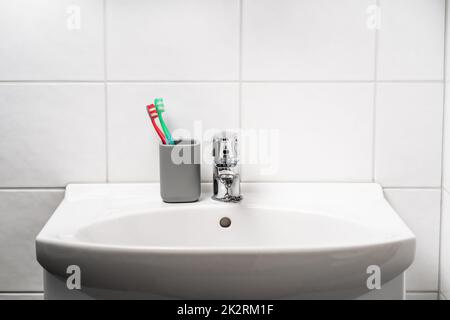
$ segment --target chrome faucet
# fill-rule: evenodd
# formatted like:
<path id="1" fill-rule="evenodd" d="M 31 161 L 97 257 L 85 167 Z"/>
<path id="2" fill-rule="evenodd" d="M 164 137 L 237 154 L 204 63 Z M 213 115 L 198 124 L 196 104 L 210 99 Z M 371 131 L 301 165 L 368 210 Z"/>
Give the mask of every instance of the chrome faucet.
<path id="1" fill-rule="evenodd" d="M 240 177 L 238 151 L 238 141 L 237 134 L 228 132 L 222 132 L 214 136 L 213 141 L 213 155 L 214 159 L 213 178 L 213 194 L 212 198 L 219 201 L 228 202 L 239 202 L 242 198 L 240 191 Z"/>

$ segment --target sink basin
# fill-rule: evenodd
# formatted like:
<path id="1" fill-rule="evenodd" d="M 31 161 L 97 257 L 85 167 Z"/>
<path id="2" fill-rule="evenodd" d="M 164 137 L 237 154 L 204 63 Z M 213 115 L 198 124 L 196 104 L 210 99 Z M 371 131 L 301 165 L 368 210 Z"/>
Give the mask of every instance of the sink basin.
<path id="1" fill-rule="evenodd" d="M 138 249 L 149 249 L 159 251 L 175 251 L 208 252 L 212 253 L 216 251 L 227 252 L 241 252 L 273 250 L 278 251 L 307 250 L 321 250 L 329 248 L 341 248 L 351 246 L 356 243 L 363 245 L 368 245 L 389 236 L 365 226 L 349 221 L 320 214 L 305 213 L 301 211 L 252 207 L 242 207 L 232 208 L 208 206 L 201 206 L 182 209 L 167 209 L 148 211 L 115 218 L 107 219 L 82 228 L 74 236 L 81 242 L 114 247 L 132 247 Z M 220 226 L 220 219 L 225 217 L 231 219 L 232 227 L 224 228 Z"/>
<path id="2" fill-rule="evenodd" d="M 202 197 L 198 203 L 180 204 L 167 204 L 160 201 L 158 184 L 140 184 L 68 185 L 64 200 L 38 236 L 36 242 L 38 260 L 45 270 L 45 290 L 47 298 L 75 295 L 84 298 L 248 299 L 319 298 L 361 298 L 370 291 L 366 284 L 368 276 L 367 268 L 374 265 L 380 267 L 382 284 L 388 284 L 399 278 L 413 260 L 415 249 L 415 237 L 385 200 L 380 186 L 376 184 L 333 184 L 258 183 L 242 185 L 244 200 L 238 204 L 221 203 L 210 199 L 209 185 L 204 185 Z M 69 265 L 80 266 L 82 290 L 71 292 L 64 286 Z"/>

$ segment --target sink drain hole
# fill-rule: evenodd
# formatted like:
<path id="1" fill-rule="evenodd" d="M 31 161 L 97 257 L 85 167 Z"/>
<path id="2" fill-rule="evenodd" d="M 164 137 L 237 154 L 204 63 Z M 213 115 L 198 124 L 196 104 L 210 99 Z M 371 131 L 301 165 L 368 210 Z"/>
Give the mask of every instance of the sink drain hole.
<path id="1" fill-rule="evenodd" d="M 221 217 L 219 224 L 220 222 L 220 226 L 224 228 L 228 228 L 231 224 L 231 219 L 227 217 L 223 217 L 222 219 Z"/>

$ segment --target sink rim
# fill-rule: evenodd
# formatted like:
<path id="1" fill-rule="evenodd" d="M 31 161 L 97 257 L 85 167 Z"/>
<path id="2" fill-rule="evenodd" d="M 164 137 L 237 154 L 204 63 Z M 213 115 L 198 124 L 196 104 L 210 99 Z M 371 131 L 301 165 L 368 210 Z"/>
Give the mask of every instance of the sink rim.
<path id="1" fill-rule="evenodd" d="M 145 246 L 130 246 L 112 245 L 98 244 L 83 242 L 74 242 L 62 241 L 51 239 L 39 239 L 37 242 L 37 247 L 44 245 L 66 248 L 91 251 L 97 251 L 100 249 L 105 252 L 115 253 L 122 252 L 141 254 L 175 254 L 212 255 L 216 254 L 225 255 L 247 255 L 252 254 L 256 255 L 261 254 L 268 255 L 287 254 L 314 253 L 321 254 L 319 253 L 333 252 L 337 253 L 345 251 L 366 249 L 389 245 L 395 245 L 410 242 L 414 244 L 417 242 L 414 236 L 409 238 L 397 238 L 389 241 L 385 241 L 341 246 L 327 246 L 295 247 L 273 247 L 269 248 L 259 247 L 186 247 L 175 246 L 169 247 Z"/>
<path id="2" fill-rule="evenodd" d="M 140 198 L 142 206 L 136 209 L 126 209 L 122 206 L 111 205 L 108 209 L 103 209 L 107 214 L 101 215 L 89 214 L 73 225 L 66 224 L 66 232 L 56 232 L 58 224 L 47 224 L 36 238 L 36 243 L 42 245 L 62 246 L 68 248 L 72 247 L 82 250 L 102 250 L 114 252 L 152 253 L 207 254 L 241 254 L 262 253 L 266 254 L 304 252 L 322 252 L 339 251 L 365 248 L 411 241 L 415 241 L 415 237 L 409 229 L 403 228 L 402 232 L 395 232 L 371 225 L 367 223 L 362 223 L 360 219 L 342 214 L 343 209 L 337 208 L 333 213 L 328 210 L 295 208 L 291 205 L 283 203 L 273 204 L 264 204 L 256 202 L 247 202 L 247 198 L 239 204 L 225 204 L 211 200 L 207 195 L 202 197 L 201 201 L 194 203 L 168 204 L 162 204 L 159 199 L 159 195 L 153 197 L 151 202 L 149 198 L 142 202 L 141 196 L 131 197 L 122 203 L 133 202 Z M 102 223 L 130 216 L 162 212 L 166 215 L 184 208 L 207 210 L 236 208 L 240 210 L 253 209 L 282 211 L 288 213 L 312 215 L 318 215 L 345 222 L 380 233 L 379 239 L 347 244 L 333 244 L 327 243 L 311 245 L 261 246 L 205 246 L 133 245 L 109 244 L 89 241 L 77 238 L 77 234 L 82 230 L 98 223 Z M 64 214 L 64 205 L 79 204 L 84 202 L 99 205 L 93 197 L 82 197 L 71 200 L 71 189 L 79 187 L 96 187 L 105 185 L 69 185 L 66 196 L 55 214 L 50 220 L 58 218 L 59 223 L 68 221 L 62 221 L 61 217 L 56 217 L 56 214 Z M 375 190 L 382 190 L 378 184 L 353 183 L 351 184 L 322 184 L 337 187 L 341 185 L 349 186 L 370 185 Z M 282 186 L 320 186 L 320 183 L 309 184 L 305 183 L 283 183 Z M 265 185 L 276 186 L 280 183 L 258 183 L 258 185 Z M 127 187 L 123 184 L 110 184 L 109 187 Z M 111 194 L 99 194 L 100 199 L 111 197 Z M 154 187 L 160 184 L 138 184 L 142 187 L 151 185 Z M 240 214 L 232 211 L 227 216 Z M 256 185 L 243 183 L 243 185 Z M 335 211 L 341 211 L 338 215 Z M 134 183 L 129 186 L 136 186 Z M 72 219 L 74 215 L 72 211 Z"/>

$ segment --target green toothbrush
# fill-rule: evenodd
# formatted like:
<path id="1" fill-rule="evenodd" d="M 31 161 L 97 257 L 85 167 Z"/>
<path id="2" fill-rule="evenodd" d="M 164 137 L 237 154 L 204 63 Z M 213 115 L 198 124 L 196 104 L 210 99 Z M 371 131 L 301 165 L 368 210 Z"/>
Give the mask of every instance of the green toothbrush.
<path id="1" fill-rule="evenodd" d="M 171 134 L 164 121 L 162 117 L 162 113 L 166 110 L 164 110 L 164 106 L 163 99 L 161 98 L 155 98 L 154 100 L 154 104 L 156 108 L 158 115 L 159 120 L 162 128 L 167 139 L 168 144 L 170 145 L 174 145 L 174 142 Z"/>

